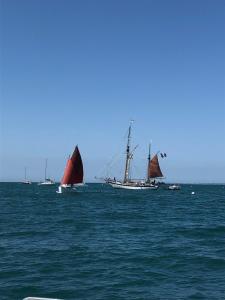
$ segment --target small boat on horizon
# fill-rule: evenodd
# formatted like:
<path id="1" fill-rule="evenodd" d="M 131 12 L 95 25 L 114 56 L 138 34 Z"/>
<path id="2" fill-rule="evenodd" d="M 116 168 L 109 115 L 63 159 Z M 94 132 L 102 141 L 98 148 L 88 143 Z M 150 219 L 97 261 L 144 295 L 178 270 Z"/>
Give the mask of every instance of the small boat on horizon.
<path id="1" fill-rule="evenodd" d="M 25 166 L 24 170 L 25 174 L 24 175 L 24 180 L 20 183 L 25 184 L 32 184 L 32 182 L 31 181 L 27 179 L 27 169 Z"/>
<path id="2" fill-rule="evenodd" d="M 53 185 L 55 184 L 54 180 L 53 180 L 49 178 L 47 178 L 47 167 L 48 159 L 46 159 L 45 162 L 45 173 L 44 178 L 45 178 L 43 182 L 39 182 L 38 185 Z"/>
<path id="3" fill-rule="evenodd" d="M 62 178 L 60 185 L 59 185 L 57 193 L 61 193 L 64 191 L 77 191 L 77 187 L 84 186 L 83 179 L 84 175 L 83 168 L 83 164 L 81 156 L 79 150 L 77 145 L 71 157 L 68 158 L 63 177 Z"/>
<path id="4" fill-rule="evenodd" d="M 130 170 L 131 166 L 131 162 L 133 158 L 133 154 L 137 146 L 131 151 L 130 152 L 131 140 L 131 127 L 132 121 L 129 126 L 128 133 L 126 151 L 126 155 L 125 168 L 124 179 L 122 180 L 118 180 L 109 178 L 105 178 L 105 182 L 109 184 L 114 188 L 118 188 L 134 190 L 144 190 L 151 189 L 155 190 L 158 189 L 158 183 L 156 182 L 156 178 L 163 178 L 163 175 L 160 168 L 158 158 L 158 153 L 154 155 L 152 159 L 151 158 L 151 143 L 149 146 L 148 164 L 147 169 L 147 178 L 143 180 L 144 179 L 137 180 L 131 179 Z"/>
<path id="5" fill-rule="evenodd" d="M 180 185 L 172 184 L 174 185 L 169 185 L 168 188 L 168 190 L 180 190 L 181 189 Z"/>

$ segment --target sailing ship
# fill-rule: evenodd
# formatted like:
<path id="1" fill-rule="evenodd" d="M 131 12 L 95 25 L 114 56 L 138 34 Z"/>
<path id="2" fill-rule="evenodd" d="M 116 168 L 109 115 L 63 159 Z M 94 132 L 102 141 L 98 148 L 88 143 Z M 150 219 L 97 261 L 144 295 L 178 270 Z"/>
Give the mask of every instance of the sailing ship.
<path id="1" fill-rule="evenodd" d="M 109 178 L 105 178 L 105 182 L 109 184 L 114 188 L 118 188 L 136 190 L 150 189 L 154 189 L 154 190 L 158 188 L 158 183 L 157 185 L 156 179 L 164 177 L 163 176 L 163 175 L 160 168 L 158 158 L 158 153 L 151 158 L 151 143 L 149 146 L 148 164 L 147 169 L 147 178 L 144 180 L 137 180 L 131 179 L 130 172 L 131 166 L 131 162 L 133 158 L 133 153 L 137 146 L 131 151 L 130 149 L 131 141 L 131 123 L 129 127 L 128 132 L 126 151 L 126 158 L 125 167 L 124 178 L 125 179 L 117 181 L 114 176 L 114 179 Z"/>
<path id="2" fill-rule="evenodd" d="M 61 193 L 64 191 L 76 191 L 78 186 L 84 186 L 83 179 L 84 176 L 82 159 L 77 145 L 71 157 L 68 158 L 64 173 L 59 187 L 57 193 Z"/>
<path id="3" fill-rule="evenodd" d="M 46 159 L 45 162 L 45 170 L 44 181 L 37 184 L 40 185 L 54 185 L 55 183 L 52 179 L 48 178 L 47 177 L 47 167 L 48 159 Z"/>
<path id="4" fill-rule="evenodd" d="M 25 172 L 24 177 L 24 181 L 23 179 L 22 184 L 32 184 L 32 182 L 31 181 L 27 179 L 27 169 L 25 166 L 24 174 Z"/>

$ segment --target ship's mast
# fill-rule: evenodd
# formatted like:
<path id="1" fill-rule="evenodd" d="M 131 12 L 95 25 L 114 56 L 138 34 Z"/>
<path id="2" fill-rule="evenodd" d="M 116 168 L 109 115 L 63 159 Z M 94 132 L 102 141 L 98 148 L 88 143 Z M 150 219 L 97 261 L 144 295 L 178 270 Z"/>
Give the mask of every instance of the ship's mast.
<path id="1" fill-rule="evenodd" d="M 45 162 L 45 182 L 47 178 L 47 163 L 48 159 L 46 159 Z"/>
<path id="2" fill-rule="evenodd" d="M 151 157 L 151 144 L 150 142 L 149 147 L 148 161 L 147 176 L 147 181 L 149 184 L 150 180 L 150 171 Z"/>
<path id="3" fill-rule="evenodd" d="M 132 153 L 130 152 L 130 148 L 131 132 L 131 127 L 132 121 L 131 121 L 128 131 L 128 137 L 126 151 L 126 161 L 125 168 L 124 183 L 125 183 L 129 182 L 130 176 L 130 162 L 132 158 Z"/>

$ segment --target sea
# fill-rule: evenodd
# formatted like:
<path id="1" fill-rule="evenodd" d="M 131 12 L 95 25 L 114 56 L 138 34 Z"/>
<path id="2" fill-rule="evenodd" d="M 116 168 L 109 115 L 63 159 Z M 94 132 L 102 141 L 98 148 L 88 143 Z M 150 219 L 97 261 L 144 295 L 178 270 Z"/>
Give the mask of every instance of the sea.
<path id="1" fill-rule="evenodd" d="M 40 186 L 36 184 L 28 185 L 17 183 L 0 183 L 0 300 L 21 300 L 28 296 L 56 298 L 66 300 L 98 300 L 175 299 L 225 299 L 225 185 L 181 185 L 181 190 L 171 191 L 162 186 L 159 190 L 148 190 L 134 191 L 114 189 L 104 184 L 89 184 L 73 194 L 56 194 L 57 186 Z"/>

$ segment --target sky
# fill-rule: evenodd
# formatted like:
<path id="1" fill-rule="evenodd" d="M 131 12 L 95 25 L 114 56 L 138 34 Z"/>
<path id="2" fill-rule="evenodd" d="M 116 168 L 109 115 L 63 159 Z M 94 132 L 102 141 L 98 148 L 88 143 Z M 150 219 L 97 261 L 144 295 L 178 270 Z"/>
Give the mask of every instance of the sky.
<path id="1" fill-rule="evenodd" d="M 123 176 L 125 153 L 126 135 L 130 120 L 134 119 L 132 130 L 132 147 L 138 144 L 133 161 L 133 176 L 144 178 L 146 171 L 148 144 L 152 141 L 152 153 L 162 151 L 167 153 L 167 158 L 159 161 L 167 182 L 185 182 L 208 183 L 225 182 L 225 0 L 219 0 L 134 0 L 19 0 L 1 0 L 1 90 L 0 181 L 19 181 L 24 179 L 24 167 L 27 167 L 27 176 L 34 181 L 43 180 L 45 159 L 48 158 L 48 175 L 59 181 L 62 176 L 67 158 L 77 143 L 83 159 L 86 182 L 95 181 L 94 177 L 104 176 L 109 162 L 117 156 L 110 172 L 117 177 Z"/>

